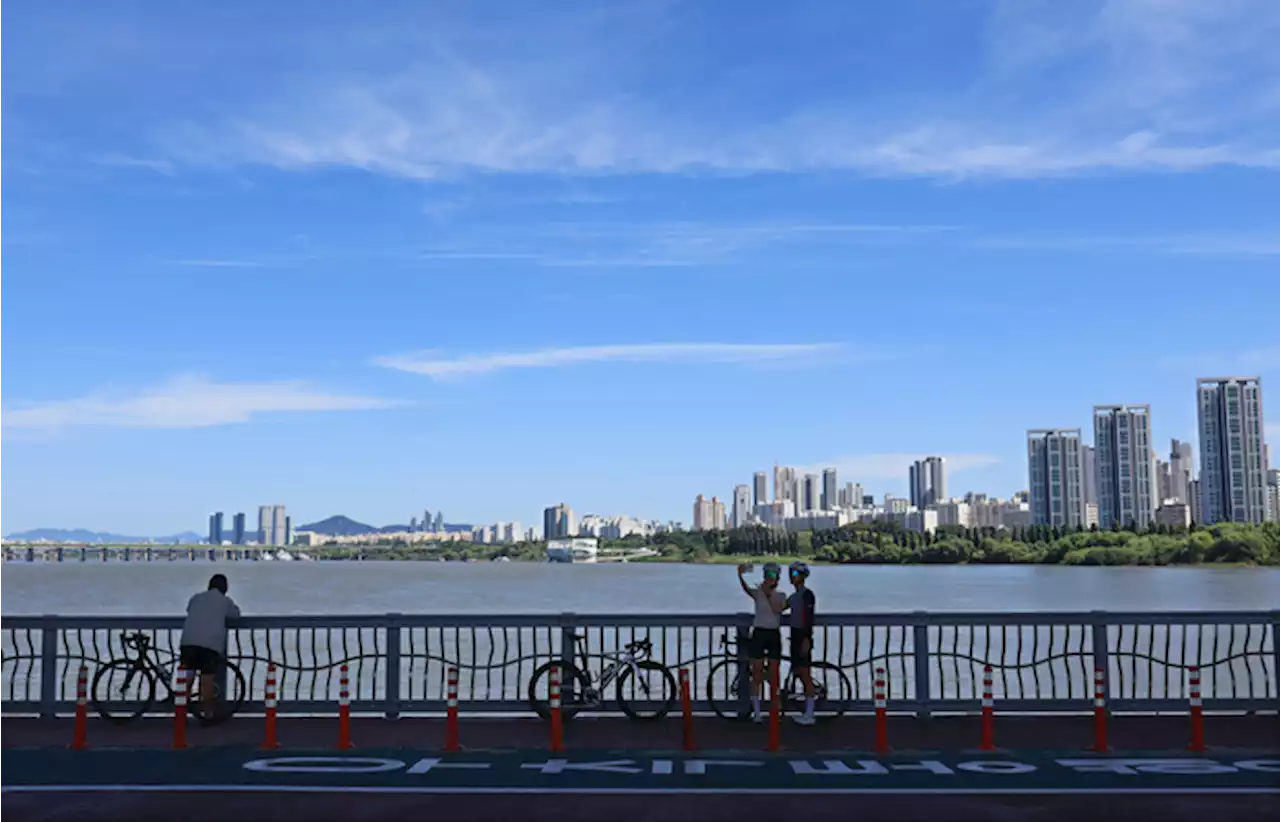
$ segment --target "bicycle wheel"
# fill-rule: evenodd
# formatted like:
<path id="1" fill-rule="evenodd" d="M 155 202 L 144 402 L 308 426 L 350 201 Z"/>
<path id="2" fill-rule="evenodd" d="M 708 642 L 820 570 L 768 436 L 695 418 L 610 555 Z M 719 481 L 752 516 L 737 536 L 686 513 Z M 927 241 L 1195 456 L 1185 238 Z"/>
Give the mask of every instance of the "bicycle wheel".
<path id="1" fill-rule="evenodd" d="M 155 701 L 156 682 L 153 673 L 139 660 L 123 658 L 112 660 L 98 670 L 94 677 L 91 690 L 93 706 L 103 718 L 118 724 L 123 724 L 133 720 L 147 711 Z"/>
<path id="2" fill-rule="evenodd" d="M 842 716 L 852 698 L 852 686 L 846 674 L 836 665 L 823 661 L 813 661 L 810 668 L 810 673 L 815 689 L 815 703 L 814 718 L 820 720 L 827 720 Z M 796 707 L 797 712 L 803 708 L 805 696 L 803 683 L 792 674 L 788 681 L 789 688 L 788 701 Z"/>
<path id="3" fill-rule="evenodd" d="M 205 713 L 202 697 L 202 678 L 197 672 L 193 677 L 190 697 L 188 701 L 188 713 L 205 725 L 216 725 L 226 720 L 238 711 L 246 697 L 247 687 L 243 674 L 237 666 L 229 661 L 225 661 L 224 665 L 228 694 L 223 694 L 220 685 L 220 677 L 214 677 L 214 710 L 211 716 Z"/>
<path id="4" fill-rule="evenodd" d="M 712 667 L 708 676 L 706 690 L 707 696 L 713 710 L 720 718 L 727 720 L 741 720 L 750 717 L 750 706 L 748 693 L 743 694 L 740 689 L 745 685 L 749 688 L 749 677 L 744 681 L 740 675 L 739 661 L 735 658 L 726 658 Z"/>
<path id="5" fill-rule="evenodd" d="M 677 698 L 677 688 L 674 676 L 666 666 L 651 660 L 635 662 L 635 669 L 625 667 L 617 680 L 617 700 L 622 711 L 632 720 L 643 721 L 654 721 L 662 718 L 670 711 Z M 637 675 L 644 672 L 655 672 L 656 677 Z M 626 687 L 629 682 L 631 686 L 629 694 Z"/>
<path id="6" fill-rule="evenodd" d="M 549 688 L 550 672 L 553 667 L 559 667 L 561 683 L 561 719 L 569 719 L 583 709 L 598 703 L 591 685 L 590 678 L 573 664 L 560 661 L 552 661 L 544 664 L 535 670 L 528 686 L 528 699 L 531 707 L 542 719 L 550 719 Z"/>

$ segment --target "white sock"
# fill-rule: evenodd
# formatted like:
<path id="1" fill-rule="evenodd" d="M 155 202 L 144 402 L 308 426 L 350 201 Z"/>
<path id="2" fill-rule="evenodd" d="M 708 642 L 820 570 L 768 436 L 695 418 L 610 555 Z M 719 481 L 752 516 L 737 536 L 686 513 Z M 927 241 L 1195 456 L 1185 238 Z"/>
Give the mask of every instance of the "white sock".
<path id="1" fill-rule="evenodd" d="M 752 698 L 753 712 L 755 715 L 759 715 L 761 710 L 761 698 L 758 696 L 753 696 Z"/>
<path id="2" fill-rule="evenodd" d="M 812 717 L 815 705 L 815 699 L 811 697 L 805 699 L 805 715 Z"/>

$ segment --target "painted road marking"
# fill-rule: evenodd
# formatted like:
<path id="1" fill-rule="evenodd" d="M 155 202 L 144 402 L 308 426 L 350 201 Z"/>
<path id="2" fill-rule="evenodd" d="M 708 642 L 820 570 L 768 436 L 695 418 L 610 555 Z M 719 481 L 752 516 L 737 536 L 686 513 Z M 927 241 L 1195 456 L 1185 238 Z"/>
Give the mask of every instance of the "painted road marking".
<path id="1" fill-rule="evenodd" d="M 590 795 L 767 795 L 788 794 L 837 795 L 860 794 L 893 795 L 1058 795 L 1097 794 L 1255 795 L 1280 794 L 1280 786 L 1105 788 L 1073 787 L 1051 788 L 967 788 L 959 786 L 944 788 L 833 788 L 788 787 L 768 788 L 710 788 L 688 787 L 654 788 L 569 788 L 517 786 L 512 787 L 378 786 L 205 784 L 177 785 L 24 785 L 0 787 L 0 793 L 129 792 L 137 793 L 192 792 L 267 793 L 449 794 L 563 794 Z"/>
<path id="2" fill-rule="evenodd" d="M 1090 756 L 1074 752 L 1026 751 L 1015 754 L 938 753 L 877 757 L 859 752 L 772 756 L 758 753 L 693 754 L 598 751 L 551 757 L 544 751 L 493 751 L 443 755 L 433 751 L 374 749 L 347 756 L 331 751 L 292 751 L 276 756 L 235 748 L 206 748 L 187 751 L 16 749 L 3 750 L 4 792 L 332 792 L 483 795 L 500 793 L 633 795 L 922 794 L 954 795 L 1187 794 L 1280 794 L 1280 753 L 1268 751 L 1223 751 L 1214 758 L 1174 754 Z"/>

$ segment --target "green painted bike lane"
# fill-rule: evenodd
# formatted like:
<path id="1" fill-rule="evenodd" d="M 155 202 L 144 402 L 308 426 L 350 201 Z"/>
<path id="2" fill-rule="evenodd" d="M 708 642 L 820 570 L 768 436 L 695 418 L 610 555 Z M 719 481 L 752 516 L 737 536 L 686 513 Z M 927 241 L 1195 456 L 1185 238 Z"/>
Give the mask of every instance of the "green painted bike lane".
<path id="1" fill-rule="evenodd" d="M 501 792 L 611 794 L 644 793 L 921 793 L 962 794 L 1185 793 L 1280 793 L 1280 751 L 1229 750 L 1197 755 L 1160 751 L 1101 755 L 1078 751 L 952 752 L 904 752 L 886 756 L 854 751 L 794 754 L 770 754 L 735 751 L 689 753 L 588 750 L 558 753 L 536 750 L 473 751 L 456 754 L 407 749 L 261 751 L 249 748 L 209 748 L 174 751 L 168 750 L 11 748 L 3 751 L 4 792 L 138 791 L 363 791 L 373 793 L 496 793 Z"/>

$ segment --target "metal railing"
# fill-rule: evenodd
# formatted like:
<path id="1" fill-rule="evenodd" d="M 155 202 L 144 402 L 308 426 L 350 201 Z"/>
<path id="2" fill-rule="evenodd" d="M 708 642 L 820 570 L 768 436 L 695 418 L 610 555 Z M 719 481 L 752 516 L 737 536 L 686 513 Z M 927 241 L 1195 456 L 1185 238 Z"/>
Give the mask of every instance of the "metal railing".
<path id="1" fill-rule="evenodd" d="M 991 613 L 823 614 L 815 633 L 813 657 L 839 667 L 851 686 L 843 708 L 853 712 L 870 710 L 875 668 L 886 669 L 890 710 L 922 714 L 979 711 L 983 666 L 994 666 L 996 702 L 1007 712 L 1072 712 L 1092 710 L 1092 670 L 1106 670 L 1111 711 L 1184 711 L 1187 707 L 1187 670 L 1200 668 L 1205 710 L 1272 711 L 1278 709 L 1280 611 L 1263 612 L 1089 613 Z M 551 660 L 575 658 L 575 636 L 583 639 L 591 673 L 600 671 L 603 655 L 637 639 L 651 639 L 654 659 L 672 668 L 690 668 L 695 710 L 707 710 L 712 691 L 729 685 L 708 679 L 711 668 L 723 659 L 743 659 L 750 615 L 592 616 L 429 616 L 388 614 L 367 616 L 248 617 L 228 632 L 228 657 L 240 666 L 249 687 L 243 712 L 261 712 L 268 662 L 277 665 L 280 712 L 328 713 L 336 710 L 339 665 L 350 667 L 353 712 L 388 714 L 443 712 L 448 667 L 458 667 L 460 708 L 468 712 L 521 713 L 529 711 L 528 686 L 535 667 Z M 151 636 L 154 657 L 164 666 L 177 665 L 181 617 L 4 617 L 0 683 L 3 713 L 52 716 L 74 711 L 76 673 L 82 662 L 94 670 L 125 653 L 123 635 L 138 630 Z"/>

